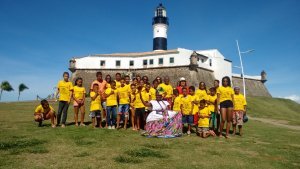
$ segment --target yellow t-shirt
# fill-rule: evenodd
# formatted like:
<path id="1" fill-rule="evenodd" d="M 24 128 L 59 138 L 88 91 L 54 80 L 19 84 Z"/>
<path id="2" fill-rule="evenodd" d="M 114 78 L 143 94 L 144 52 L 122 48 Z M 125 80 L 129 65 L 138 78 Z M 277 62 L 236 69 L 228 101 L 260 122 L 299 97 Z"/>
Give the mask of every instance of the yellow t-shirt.
<path id="1" fill-rule="evenodd" d="M 124 87 L 120 87 L 117 89 L 119 97 L 119 104 L 129 104 L 130 101 L 129 96 L 129 92 L 128 88 L 129 90 L 128 86 L 125 85 Z"/>
<path id="2" fill-rule="evenodd" d="M 108 88 L 112 88 L 111 87 L 110 83 L 107 83 L 106 85 L 106 89 Z"/>
<path id="3" fill-rule="evenodd" d="M 115 80 L 114 80 L 116 83 L 116 88 L 120 88 L 121 87 L 121 83 L 119 81 Z"/>
<path id="4" fill-rule="evenodd" d="M 151 100 L 156 100 L 156 89 L 155 89 L 151 87 L 150 90 Z"/>
<path id="5" fill-rule="evenodd" d="M 45 111 L 43 107 L 41 106 L 43 105 L 40 105 L 36 107 L 35 112 L 36 113 L 41 114 L 46 112 L 43 111 Z M 50 110 L 54 111 L 53 107 L 49 105 Z"/>
<path id="6" fill-rule="evenodd" d="M 134 96 L 133 94 L 134 100 L 133 104 L 134 102 L 134 108 L 144 108 L 145 107 L 142 101 L 141 102 L 140 93 L 136 92 L 136 93 Z M 145 99 L 143 94 L 144 92 L 141 93 L 141 94 L 145 102 Z"/>
<path id="7" fill-rule="evenodd" d="M 198 114 L 199 108 L 199 101 L 200 101 L 198 96 L 196 95 L 190 95 L 192 100 L 191 99 L 191 103 L 192 101 L 196 101 L 197 103 L 198 104 L 194 104 L 193 113 L 194 116 L 197 112 Z"/>
<path id="8" fill-rule="evenodd" d="M 79 100 L 84 98 L 86 91 L 84 87 L 74 86 L 74 90 L 73 88 L 74 92 L 73 90 L 74 93 L 73 94 L 75 98 L 75 99 Z"/>
<path id="9" fill-rule="evenodd" d="M 57 87 L 59 90 L 60 95 L 59 97 L 59 101 L 70 101 L 70 96 L 72 89 L 73 91 L 73 86 L 71 82 L 69 81 L 67 82 L 63 80 L 62 80 L 58 82 Z"/>
<path id="10" fill-rule="evenodd" d="M 101 98 L 99 94 L 94 100 L 92 99 L 91 99 L 90 110 L 91 111 L 103 110 L 102 109 L 101 102 Z M 93 97 L 97 94 L 96 93 L 92 91 L 91 90 L 90 95 L 91 98 Z"/>
<path id="11" fill-rule="evenodd" d="M 208 100 L 208 96 L 206 90 L 197 89 L 195 93 L 195 95 L 197 95 L 199 99 L 200 100 L 204 100 L 202 99 L 207 100 Z"/>
<path id="12" fill-rule="evenodd" d="M 174 99 L 173 104 L 173 111 L 177 111 L 178 112 L 182 110 L 180 108 L 181 104 L 181 96 L 178 96 Z"/>
<path id="13" fill-rule="evenodd" d="M 245 105 L 247 105 L 246 101 L 243 95 L 242 94 L 236 95 L 235 93 L 234 98 L 234 110 L 244 110 L 242 111 L 246 110 L 244 108 Z"/>
<path id="14" fill-rule="evenodd" d="M 161 83 L 161 85 L 160 83 L 158 87 L 161 87 L 164 91 L 165 92 L 167 93 L 165 97 L 168 98 L 172 97 L 173 93 L 173 88 L 170 84 L 166 85 L 165 83 Z"/>
<path id="15" fill-rule="evenodd" d="M 201 118 L 199 117 L 199 118 L 198 123 L 198 127 L 209 127 L 209 117 L 205 118 Z M 200 115 L 203 116 L 207 116 L 211 114 L 208 108 L 209 107 L 206 107 L 204 108 L 200 110 L 199 111 L 199 115 L 200 117 Z"/>
<path id="16" fill-rule="evenodd" d="M 144 102 L 145 101 L 149 102 L 151 99 L 151 95 L 150 90 L 148 93 L 145 89 L 143 92 L 141 92 Z"/>
<path id="17" fill-rule="evenodd" d="M 192 111 L 192 99 L 191 95 L 187 95 L 186 97 L 182 96 L 181 98 L 182 110 L 182 114 L 185 115 L 193 115 L 189 113 Z"/>
<path id="18" fill-rule="evenodd" d="M 217 93 L 218 94 L 220 95 L 220 103 L 227 100 L 231 100 L 232 102 L 232 97 L 231 97 L 234 93 L 233 89 L 230 87 L 229 86 L 227 87 L 220 86 L 219 88 L 218 86 Z"/>
<path id="19" fill-rule="evenodd" d="M 112 91 L 113 91 L 115 92 L 111 95 L 107 97 L 106 98 L 106 105 L 109 106 L 116 106 L 117 104 L 117 89 L 115 90 L 111 88 L 109 88 L 105 90 L 105 94 L 109 95 L 111 92 Z"/>
<path id="20" fill-rule="evenodd" d="M 217 99 L 217 95 L 211 96 L 212 95 L 208 95 L 208 101 L 214 103 L 215 103 L 216 99 Z M 208 104 L 208 108 L 211 112 L 215 112 L 215 104 Z"/>

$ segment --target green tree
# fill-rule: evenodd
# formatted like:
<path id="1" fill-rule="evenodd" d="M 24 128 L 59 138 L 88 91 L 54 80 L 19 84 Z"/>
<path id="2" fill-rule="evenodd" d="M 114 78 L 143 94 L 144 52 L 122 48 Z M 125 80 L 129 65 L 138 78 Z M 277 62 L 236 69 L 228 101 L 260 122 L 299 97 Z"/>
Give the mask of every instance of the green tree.
<path id="1" fill-rule="evenodd" d="M 19 86 L 18 99 L 19 102 L 21 92 L 27 89 L 29 89 L 25 84 L 21 83 Z"/>
<path id="2" fill-rule="evenodd" d="M 8 91 L 9 92 L 14 90 L 8 81 L 4 81 L 2 82 L 0 88 L 1 86 L 0 99 L 1 101 L 2 92 L 4 91 Z"/>

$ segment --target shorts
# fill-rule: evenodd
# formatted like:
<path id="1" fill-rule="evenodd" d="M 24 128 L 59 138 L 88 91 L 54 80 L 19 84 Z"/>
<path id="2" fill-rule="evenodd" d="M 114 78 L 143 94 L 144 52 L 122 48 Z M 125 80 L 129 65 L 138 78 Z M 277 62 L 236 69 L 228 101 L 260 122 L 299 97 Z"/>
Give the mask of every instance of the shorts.
<path id="1" fill-rule="evenodd" d="M 197 129 L 197 133 L 201 134 L 200 133 L 208 132 L 209 131 L 209 127 L 198 127 Z"/>
<path id="2" fill-rule="evenodd" d="M 194 115 L 183 115 L 182 118 L 182 123 L 184 124 L 188 123 L 187 124 L 193 125 L 194 123 Z"/>
<path id="3" fill-rule="evenodd" d="M 118 108 L 118 115 L 123 115 L 124 113 L 126 117 L 126 114 L 128 117 L 129 111 L 129 104 L 120 104 Z"/>
<path id="4" fill-rule="evenodd" d="M 79 104 L 79 103 L 74 100 L 73 105 L 75 107 L 80 107 L 84 105 L 84 103 Z"/>
<path id="5" fill-rule="evenodd" d="M 233 124 L 240 126 L 244 125 L 243 124 L 243 121 L 244 111 L 238 110 L 234 110 L 233 113 Z"/>
<path id="6" fill-rule="evenodd" d="M 99 110 L 94 110 L 96 111 L 91 111 L 89 115 L 91 118 L 96 118 L 94 117 L 99 118 L 101 117 L 101 111 Z"/>
<path id="7" fill-rule="evenodd" d="M 142 117 L 143 119 L 145 112 L 145 108 L 136 108 L 135 111 L 135 116 L 138 117 Z"/>
<path id="8" fill-rule="evenodd" d="M 220 103 L 220 108 L 233 108 L 233 102 L 230 100 L 226 100 Z"/>

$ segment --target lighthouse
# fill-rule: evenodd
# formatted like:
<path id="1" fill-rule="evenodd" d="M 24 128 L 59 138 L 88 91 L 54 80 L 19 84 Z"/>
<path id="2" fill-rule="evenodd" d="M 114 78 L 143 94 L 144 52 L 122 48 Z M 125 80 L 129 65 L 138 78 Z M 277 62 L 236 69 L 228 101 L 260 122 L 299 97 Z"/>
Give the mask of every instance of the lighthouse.
<path id="1" fill-rule="evenodd" d="M 153 27 L 153 50 L 156 51 L 167 50 L 167 32 L 169 24 L 168 19 L 166 12 L 166 9 L 162 6 L 161 2 L 157 8 L 156 8 L 152 23 Z"/>

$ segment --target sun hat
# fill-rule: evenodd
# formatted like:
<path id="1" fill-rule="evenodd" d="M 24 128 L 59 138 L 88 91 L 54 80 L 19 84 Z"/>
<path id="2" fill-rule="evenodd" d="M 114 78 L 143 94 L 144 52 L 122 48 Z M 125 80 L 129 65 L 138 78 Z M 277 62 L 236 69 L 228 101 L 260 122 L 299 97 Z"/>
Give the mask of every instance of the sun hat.
<path id="1" fill-rule="evenodd" d="M 186 81 L 186 80 L 183 76 L 182 78 L 181 76 L 180 81 Z"/>

